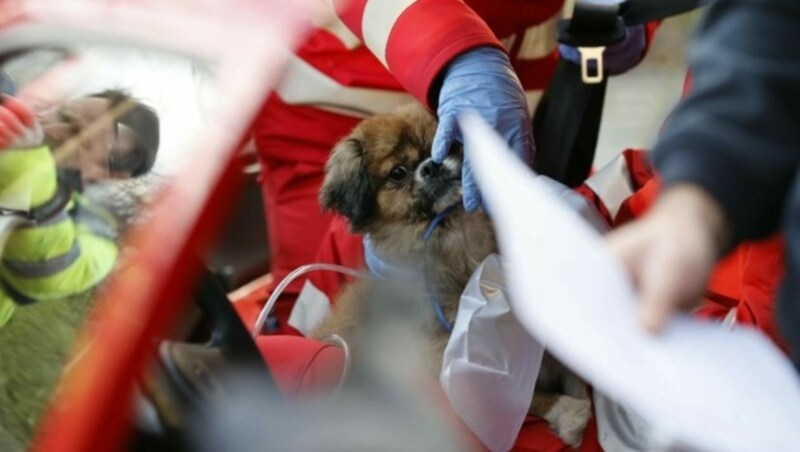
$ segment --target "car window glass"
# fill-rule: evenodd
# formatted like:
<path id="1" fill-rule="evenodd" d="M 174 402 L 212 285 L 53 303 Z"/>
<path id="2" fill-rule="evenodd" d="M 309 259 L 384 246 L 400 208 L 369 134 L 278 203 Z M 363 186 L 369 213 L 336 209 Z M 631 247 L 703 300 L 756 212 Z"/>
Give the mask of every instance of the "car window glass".
<path id="1" fill-rule="evenodd" d="M 201 156 L 184 144 L 188 138 L 203 132 L 216 98 L 213 68 L 204 63 L 171 53 L 119 46 L 83 44 L 65 48 L 23 49 L 0 57 L 2 92 L 28 104 L 45 132 L 42 139 L 22 143 L 21 149 L 0 149 L 0 235 L 3 239 L 0 290 L 0 451 L 25 450 L 61 373 L 81 351 L 71 346 L 86 322 L 105 283 L 134 248 L 128 242 L 125 234 L 148 217 L 148 203 L 173 176 Z M 88 97 L 99 97 L 103 102 L 75 102 Z"/>

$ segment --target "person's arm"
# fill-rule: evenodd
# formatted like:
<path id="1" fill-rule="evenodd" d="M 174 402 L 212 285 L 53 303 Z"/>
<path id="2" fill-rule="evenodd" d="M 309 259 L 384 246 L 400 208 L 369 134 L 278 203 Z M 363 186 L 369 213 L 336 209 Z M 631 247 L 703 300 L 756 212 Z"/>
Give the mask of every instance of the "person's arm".
<path id="1" fill-rule="evenodd" d="M 800 29 L 800 5 L 790 0 L 719 0 L 712 4 L 696 38 L 691 63 L 694 78 L 691 90 L 669 119 L 654 150 L 656 165 L 666 186 L 659 200 L 645 217 L 610 234 L 607 243 L 631 273 L 640 296 L 640 313 L 644 326 L 655 331 L 661 329 L 674 311 L 691 309 L 699 301 L 711 269 L 718 258 L 738 241 L 762 237 L 776 230 L 787 196 L 800 164 L 800 65 L 800 47 L 796 44 Z"/>
<path id="2" fill-rule="evenodd" d="M 461 0 L 355 0 L 346 2 L 336 0 L 334 4 L 341 20 L 387 68 L 403 87 L 419 101 L 433 110 L 438 99 L 432 91 L 437 77 L 456 56 L 476 47 L 487 46 L 503 51 L 503 47 L 487 24 Z"/>
<path id="3" fill-rule="evenodd" d="M 666 186 L 689 183 L 699 186 L 719 204 L 731 226 L 732 240 L 761 238 L 776 230 L 790 186 L 800 165 L 800 49 L 797 43 L 800 36 L 800 4 L 791 0 L 719 0 L 711 5 L 696 38 L 690 61 L 693 77 L 692 89 L 668 120 L 654 150 L 655 163 Z"/>

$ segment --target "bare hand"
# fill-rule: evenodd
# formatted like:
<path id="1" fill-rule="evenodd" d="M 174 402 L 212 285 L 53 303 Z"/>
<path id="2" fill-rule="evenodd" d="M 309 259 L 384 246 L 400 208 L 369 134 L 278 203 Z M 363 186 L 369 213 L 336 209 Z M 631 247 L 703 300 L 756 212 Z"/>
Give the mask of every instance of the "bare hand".
<path id="1" fill-rule="evenodd" d="M 607 242 L 613 253 L 619 257 L 632 276 L 640 298 L 639 312 L 641 321 L 645 328 L 653 332 L 660 331 L 676 311 L 688 311 L 697 305 L 704 291 L 711 269 L 727 244 L 729 235 L 722 208 L 704 191 L 692 185 L 676 185 L 665 192 L 650 212 L 643 218 L 607 235 Z"/>

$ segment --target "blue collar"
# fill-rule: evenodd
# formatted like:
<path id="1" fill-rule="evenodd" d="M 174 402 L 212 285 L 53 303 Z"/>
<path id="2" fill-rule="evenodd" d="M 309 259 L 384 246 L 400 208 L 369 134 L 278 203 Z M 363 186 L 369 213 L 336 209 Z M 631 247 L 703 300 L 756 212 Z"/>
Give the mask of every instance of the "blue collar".
<path id="1" fill-rule="evenodd" d="M 418 271 L 410 267 L 383 259 L 376 252 L 369 235 L 367 233 L 362 240 L 364 246 L 365 262 L 368 269 L 373 276 L 383 279 L 391 277 L 406 281 L 418 280 L 419 276 Z M 453 326 L 447 319 L 436 294 L 429 290 L 431 286 L 428 273 L 428 243 L 435 230 L 457 206 L 454 205 L 442 211 L 433 218 L 423 233 L 423 241 L 425 245 L 424 256 L 423 276 L 433 310 L 441 326 L 448 333 L 452 331 Z"/>
<path id="2" fill-rule="evenodd" d="M 370 234 L 366 234 L 362 239 L 364 249 L 365 263 L 370 273 L 375 277 L 381 279 L 387 279 L 391 278 L 398 279 L 402 281 L 411 281 L 416 280 L 421 276 L 418 270 L 403 264 L 387 260 L 378 255 L 371 240 Z"/>

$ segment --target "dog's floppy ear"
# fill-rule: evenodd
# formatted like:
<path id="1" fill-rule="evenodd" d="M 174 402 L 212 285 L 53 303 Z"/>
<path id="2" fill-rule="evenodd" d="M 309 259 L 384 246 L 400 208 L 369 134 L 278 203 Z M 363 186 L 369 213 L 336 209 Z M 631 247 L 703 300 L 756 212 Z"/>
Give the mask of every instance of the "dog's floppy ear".
<path id="1" fill-rule="evenodd" d="M 362 231 L 374 214 L 376 209 L 376 193 L 369 175 L 363 145 L 358 139 L 348 138 L 336 145 L 329 160 L 326 165 L 326 173 L 320 195 L 320 203 L 325 210 L 333 210 L 347 217 L 354 232 Z"/>

